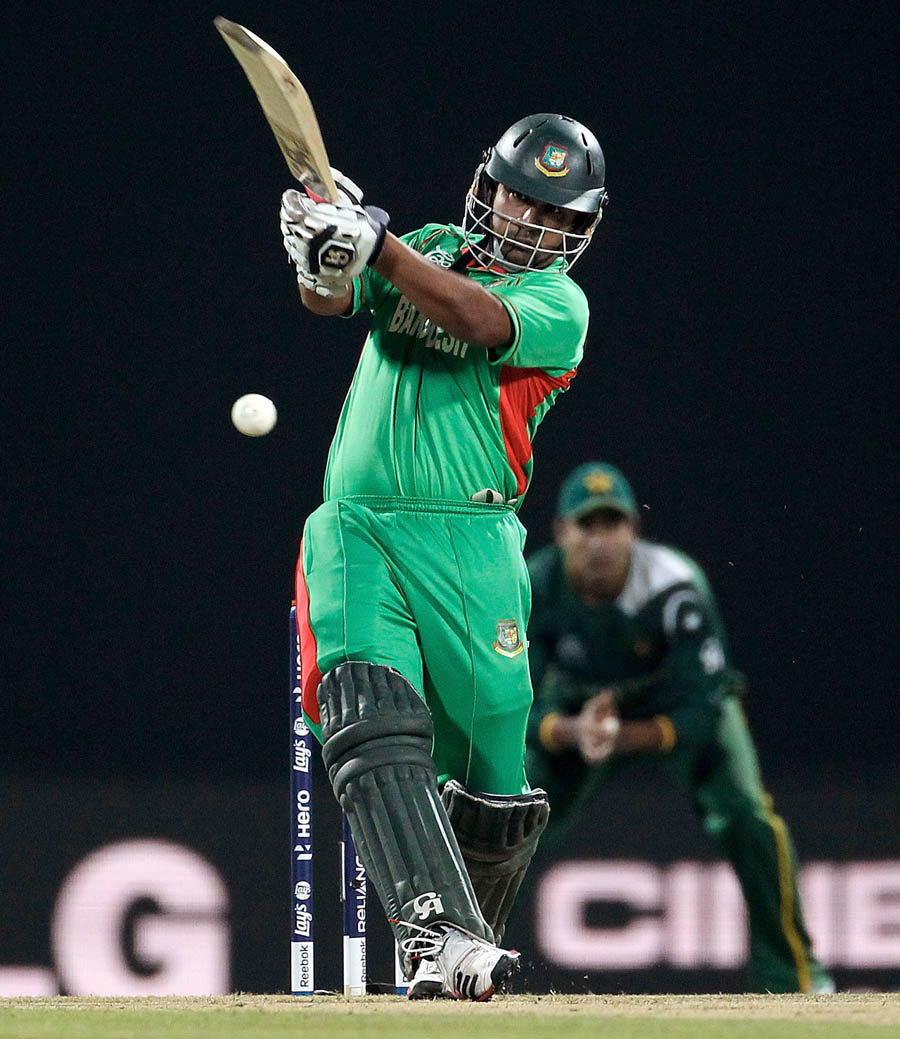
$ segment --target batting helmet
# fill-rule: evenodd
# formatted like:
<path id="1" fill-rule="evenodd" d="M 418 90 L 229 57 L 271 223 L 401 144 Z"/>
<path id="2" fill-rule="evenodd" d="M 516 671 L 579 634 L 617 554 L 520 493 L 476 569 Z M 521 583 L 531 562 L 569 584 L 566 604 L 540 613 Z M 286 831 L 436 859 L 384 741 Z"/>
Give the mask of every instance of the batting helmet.
<path id="1" fill-rule="evenodd" d="M 605 160 L 598 141 L 591 131 L 571 117 L 541 112 L 514 123 L 485 154 L 476 170 L 472 185 L 467 195 L 464 228 L 468 245 L 480 260 L 512 269 L 539 269 L 561 256 L 570 268 L 587 245 L 608 200 L 605 184 Z M 582 216 L 574 229 L 565 233 L 560 249 L 538 249 L 543 261 L 521 267 L 504 261 L 500 242 L 491 225 L 497 184 L 531 199 L 574 211 Z"/>

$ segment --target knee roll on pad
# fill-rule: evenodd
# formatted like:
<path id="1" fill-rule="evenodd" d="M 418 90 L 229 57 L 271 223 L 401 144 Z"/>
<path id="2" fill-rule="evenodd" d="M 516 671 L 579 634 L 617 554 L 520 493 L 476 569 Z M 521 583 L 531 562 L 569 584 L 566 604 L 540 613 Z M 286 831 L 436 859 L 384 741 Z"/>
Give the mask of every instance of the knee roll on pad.
<path id="1" fill-rule="evenodd" d="M 482 916 L 449 820 L 437 791 L 435 766 L 431 755 L 433 726 L 429 709 L 410 683 L 397 670 L 356 660 L 338 666 L 324 676 L 318 690 L 323 742 L 322 755 L 335 794 L 350 822 L 358 852 L 400 941 L 416 935 L 416 927 L 429 927 L 438 922 L 452 923 L 490 941 L 491 931 Z"/>
<path id="2" fill-rule="evenodd" d="M 323 757 L 332 785 L 339 800 L 348 783 L 354 778 L 381 764 L 404 764 L 434 772 L 431 750 L 433 735 L 433 723 L 427 706 L 408 681 L 398 672 L 389 668 L 362 662 L 349 662 L 329 671 L 320 684 L 317 695 L 322 723 Z"/>
<path id="3" fill-rule="evenodd" d="M 509 913 L 549 817 L 549 802 L 545 791 L 537 788 L 525 795 L 497 795 L 470 791 L 456 780 L 449 780 L 443 788 L 442 799 L 458 842 L 482 912 L 498 944 L 501 940 Z"/>

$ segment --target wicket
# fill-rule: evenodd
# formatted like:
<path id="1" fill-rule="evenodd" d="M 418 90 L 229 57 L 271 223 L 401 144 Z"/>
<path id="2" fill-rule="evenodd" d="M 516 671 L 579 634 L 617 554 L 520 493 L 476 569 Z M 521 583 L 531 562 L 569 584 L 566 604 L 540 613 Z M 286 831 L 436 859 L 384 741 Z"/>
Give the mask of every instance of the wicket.
<path id="1" fill-rule="evenodd" d="M 315 986 L 314 904 L 313 857 L 314 850 L 313 769 L 315 738 L 307 726 L 302 713 L 300 644 L 295 605 L 290 612 L 289 643 L 290 647 L 291 807 L 291 873 L 292 897 L 291 944 L 291 990 L 294 995 L 313 995 L 318 991 Z M 364 996 L 367 991 L 367 949 L 366 934 L 368 881 L 365 870 L 357 854 L 347 818 L 342 813 L 340 851 L 341 896 L 343 923 L 343 992 L 346 997 Z M 407 987 L 396 946 L 394 952 L 395 992 L 400 995 L 406 995 Z"/>

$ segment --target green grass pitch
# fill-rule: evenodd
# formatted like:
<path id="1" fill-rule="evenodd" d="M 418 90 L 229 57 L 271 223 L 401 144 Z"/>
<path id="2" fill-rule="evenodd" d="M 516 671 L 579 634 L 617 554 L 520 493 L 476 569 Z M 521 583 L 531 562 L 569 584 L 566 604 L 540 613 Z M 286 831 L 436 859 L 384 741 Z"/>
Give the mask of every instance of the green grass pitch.
<path id="1" fill-rule="evenodd" d="M 900 995 L 892 993 L 819 996 L 504 996 L 486 1004 L 435 1002 L 411 1003 L 398 997 L 378 996 L 349 1000 L 334 996 L 312 997 L 237 995 L 215 998 L 152 998 L 140 999 L 75 997 L 0 999 L 0 1039 L 273 1039 L 527 1039 L 780 1039 L 896 1039 L 900 1034 Z"/>

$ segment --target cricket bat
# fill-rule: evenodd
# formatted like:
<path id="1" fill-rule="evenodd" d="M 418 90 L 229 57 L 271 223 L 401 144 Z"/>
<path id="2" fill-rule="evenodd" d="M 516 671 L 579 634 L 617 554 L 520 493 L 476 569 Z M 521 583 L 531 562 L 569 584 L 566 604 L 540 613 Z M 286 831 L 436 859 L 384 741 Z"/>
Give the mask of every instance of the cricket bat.
<path id="1" fill-rule="evenodd" d="M 248 29 L 223 17 L 214 18 L 214 24 L 241 66 L 255 92 L 292 175 L 315 197 L 333 203 L 338 201 L 338 193 L 315 113 L 306 90 L 277 52 Z"/>

